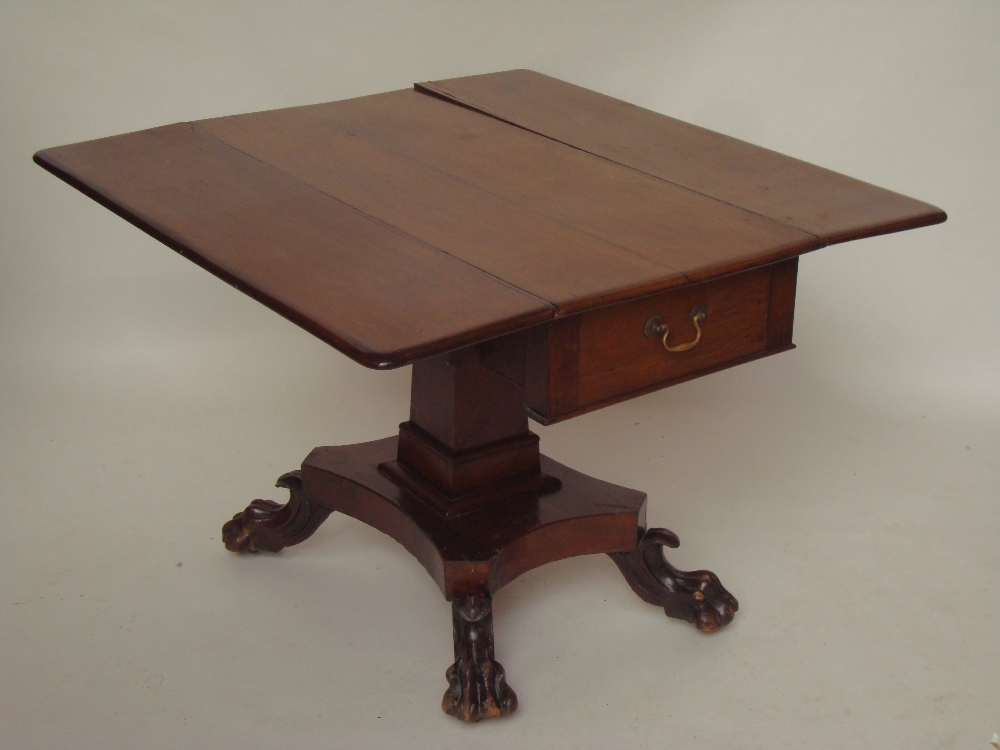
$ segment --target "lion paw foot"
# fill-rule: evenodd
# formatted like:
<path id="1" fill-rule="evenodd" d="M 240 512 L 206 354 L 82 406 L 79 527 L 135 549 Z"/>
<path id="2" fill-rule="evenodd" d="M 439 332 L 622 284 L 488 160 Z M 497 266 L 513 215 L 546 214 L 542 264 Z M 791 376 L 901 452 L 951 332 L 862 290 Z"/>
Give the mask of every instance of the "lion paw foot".
<path id="1" fill-rule="evenodd" d="M 302 486 L 301 471 L 295 470 L 282 475 L 276 483 L 276 487 L 288 489 L 290 493 L 290 500 L 285 505 L 269 500 L 256 499 L 244 510 L 236 514 L 222 529 L 223 541 L 227 549 L 236 552 L 278 552 L 284 547 L 294 545 L 308 538 L 331 513 L 330 509 L 311 504 L 301 493 Z"/>
<path id="2" fill-rule="evenodd" d="M 453 598 L 453 617 L 455 662 L 445 673 L 450 685 L 442 700 L 442 710 L 464 721 L 475 721 L 507 715 L 517 709 L 517 696 L 506 683 L 504 669 L 494 658 L 493 623 L 490 597 L 479 594 Z"/>
<path id="3" fill-rule="evenodd" d="M 640 530 L 639 546 L 635 552 L 610 554 L 634 591 L 645 601 L 662 607 L 668 616 L 690 621 L 702 632 L 713 632 L 732 621 L 738 608 L 738 601 L 724 588 L 716 575 L 709 571 L 681 571 L 667 561 L 662 551 L 666 547 L 675 548 L 679 546 L 678 537 L 667 529 Z"/>

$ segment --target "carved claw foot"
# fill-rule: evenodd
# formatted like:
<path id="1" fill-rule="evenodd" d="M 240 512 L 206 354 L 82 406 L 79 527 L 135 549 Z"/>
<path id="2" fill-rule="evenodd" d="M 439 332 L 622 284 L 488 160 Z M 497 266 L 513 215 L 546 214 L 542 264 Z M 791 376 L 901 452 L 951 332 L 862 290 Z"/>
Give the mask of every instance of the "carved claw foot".
<path id="1" fill-rule="evenodd" d="M 301 494 L 301 471 L 295 470 L 282 475 L 275 486 L 290 490 L 290 499 L 285 505 L 269 500 L 256 499 L 244 510 L 237 514 L 223 526 L 222 535 L 226 548 L 235 552 L 278 552 L 283 548 L 303 541 L 311 535 L 331 513 L 330 509 L 314 505 Z"/>
<path id="2" fill-rule="evenodd" d="M 702 632 L 712 632 L 731 622 L 738 607 L 738 601 L 723 587 L 715 573 L 703 570 L 690 572 L 678 570 L 667 561 L 663 552 L 664 547 L 677 548 L 680 542 L 677 536 L 667 529 L 655 528 L 644 530 L 640 528 L 638 550 L 630 553 L 609 553 L 634 591 L 646 602 L 663 607 L 668 616 L 690 621 Z"/>
<path id="3" fill-rule="evenodd" d="M 513 690 L 507 686 L 503 667 L 494 658 L 493 620 L 490 597 L 476 594 L 452 599 L 455 662 L 445 673 L 450 685 L 443 698 L 442 708 L 445 712 L 464 721 L 475 721 L 507 715 L 517 709 L 517 697 Z"/>

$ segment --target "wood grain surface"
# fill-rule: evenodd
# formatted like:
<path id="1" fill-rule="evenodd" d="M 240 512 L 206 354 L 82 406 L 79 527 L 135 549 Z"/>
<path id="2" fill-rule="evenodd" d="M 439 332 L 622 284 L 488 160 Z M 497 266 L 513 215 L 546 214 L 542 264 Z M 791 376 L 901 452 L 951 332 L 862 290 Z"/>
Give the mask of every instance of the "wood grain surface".
<path id="1" fill-rule="evenodd" d="M 611 398 L 618 394 L 637 390 L 647 385 L 671 380 L 764 350 L 766 345 L 771 268 L 765 267 L 606 308 L 580 316 L 579 371 L 579 405 L 583 406 Z M 667 352 L 659 338 L 646 338 L 643 325 L 651 317 L 659 315 L 670 329 L 669 343 L 673 345 L 692 340 L 695 333 L 688 314 L 696 304 L 706 304 L 709 314 L 702 324 L 702 339 L 696 347 L 680 353 Z"/>
<path id="2" fill-rule="evenodd" d="M 538 322 L 554 315 L 552 306 L 441 251 L 393 229 L 184 123 L 43 151 L 35 156 L 39 163 L 181 253 L 369 367 L 395 367 L 439 350 L 454 348 Z"/>
<path id="3" fill-rule="evenodd" d="M 195 127 L 339 200 L 461 260 L 555 305 L 565 312 L 600 301 L 611 302 L 625 295 L 686 283 L 684 274 L 539 212 L 523 201 L 509 200 L 438 168 L 422 139 L 410 149 L 403 149 L 404 137 L 383 126 L 380 121 L 403 119 L 409 109 L 429 107 L 437 116 L 421 128 L 436 122 L 443 128 L 453 127 L 452 116 L 467 120 L 469 113 L 408 90 L 318 107 L 304 107 L 198 122 Z M 375 100 L 385 107 L 371 114 L 368 129 L 359 124 L 360 113 L 367 112 Z M 501 135 L 511 129 L 474 115 L 471 122 L 485 121 L 488 130 Z M 446 133 L 428 134 L 430 140 L 442 139 L 446 151 L 452 139 Z"/>
<path id="4" fill-rule="evenodd" d="M 936 207 L 817 166 L 529 70 L 510 71 L 417 84 L 421 88 L 504 121 L 622 165 L 800 229 L 829 244 L 942 222 L 947 215 Z"/>
<path id="5" fill-rule="evenodd" d="M 766 266 L 631 301 L 549 321 L 520 334 L 512 334 L 495 340 L 501 342 L 523 336 L 526 342 L 524 378 L 530 417 L 543 424 L 550 424 L 714 372 L 792 349 L 795 295 L 798 257 Z M 697 346 L 682 352 L 665 352 L 661 339 L 645 337 L 645 322 L 657 315 L 671 329 L 668 341 L 672 346 L 692 340 L 694 332 L 690 317 L 693 306 L 704 303 L 708 311 Z"/>
<path id="6" fill-rule="evenodd" d="M 396 457 L 397 437 L 357 445 L 315 448 L 302 465 L 303 493 L 311 503 L 344 513 L 386 533 L 407 548 L 425 567 L 447 597 L 485 590 L 492 593 L 529 570 L 559 559 L 586 554 L 635 550 L 637 527 L 645 525 L 645 493 L 587 477 L 542 455 L 541 471 L 560 480 L 561 490 L 538 497 L 529 496 L 491 506 L 483 512 L 448 519 L 383 476 L 376 467 Z"/>
<path id="7" fill-rule="evenodd" d="M 526 70 L 421 84 L 411 89 L 336 102 L 185 123 L 41 151 L 35 161 L 174 249 L 367 366 L 381 368 L 399 366 L 552 320 L 792 258 L 827 243 L 943 221 L 941 210 L 877 187 Z"/>
<path id="8" fill-rule="evenodd" d="M 420 161 L 473 186 L 615 245 L 620 256 L 643 258 L 663 266 L 664 286 L 636 288 L 627 296 L 632 297 L 677 284 L 683 278 L 690 281 L 747 268 L 805 252 L 822 244 L 812 235 L 636 171 L 420 92 L 406 90 L 306 108 L 312 116 L 336 124 L 399 154 Z M 575 307 L 580 310 L 607 303 L 607 298 L 595 298 Z M 579 262 L 574 252 L 560 255 L 567 267 Z"/>

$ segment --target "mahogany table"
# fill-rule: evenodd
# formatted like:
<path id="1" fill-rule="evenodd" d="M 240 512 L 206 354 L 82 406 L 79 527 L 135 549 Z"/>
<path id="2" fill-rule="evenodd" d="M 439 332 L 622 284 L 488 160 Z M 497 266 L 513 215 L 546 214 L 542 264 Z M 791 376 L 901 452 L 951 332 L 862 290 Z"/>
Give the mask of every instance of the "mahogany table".
<path id="1" fill-rule="evenodd" d="M 670 530 L 645 528 L 645 493 L 599 481 L 542 456 L 527 418 L 549 424 L 683 381 L 791 348 L 798 255 L 827 245 L 942 222 L 947 216 L 933 206 L 531 71 L 522 70 L 418 84 L 414 88 L 337 102 L 183 123 L 41 151 L 34 161 L 168 246 L 371 369 L 413 365 L 410 415 L 396 436 L 365 444 L 316 448 L 277 484 L 291 492 L 287 504 L 257 499 L 223 527 L 228 550 L 274 552 L 307 539 L 333 510 L 348 514 L 394 537 L 422 563 L 452 603 L 455 662 L 448 670 L 443 710 L 466 721 L 509 714 L 518 703 L 494 654 L 491 598 L 502 586 L 532 568 L 570 556 L 608 552 L 638 596 L 707 632 L 731 622 L 738 605 L 713 573 L 676 570 L 662 552 L 680 542 Z"/>

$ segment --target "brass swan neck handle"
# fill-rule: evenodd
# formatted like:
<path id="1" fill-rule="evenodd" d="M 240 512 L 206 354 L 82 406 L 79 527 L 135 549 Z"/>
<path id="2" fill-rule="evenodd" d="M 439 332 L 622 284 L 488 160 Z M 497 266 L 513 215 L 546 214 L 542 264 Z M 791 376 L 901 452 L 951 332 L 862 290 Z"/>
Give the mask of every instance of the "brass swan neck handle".
<path id="1" fill-rule="evenodd" d="M 663 321 L 662 316 L 655 316 L 646 321 L 644 332 L 648 338 L 662 338 L 662 343 L 665 350 L 671 353 L 678 353 L 690 350 L 700 342 L 702 334 L 701 325 L 707 317 L 707 305 L 700 303 L 693 307 L 689 314 L 690 319 L 696 331 L 695 338 L 691 341 L 673 346 L 668 344 L 669 328 Z"/>

